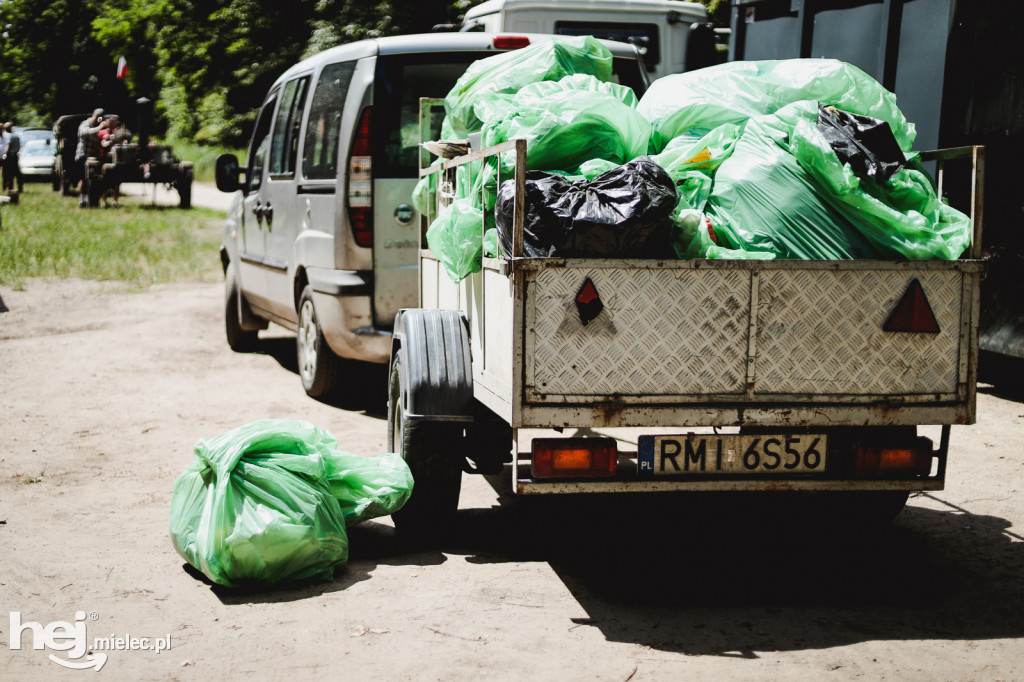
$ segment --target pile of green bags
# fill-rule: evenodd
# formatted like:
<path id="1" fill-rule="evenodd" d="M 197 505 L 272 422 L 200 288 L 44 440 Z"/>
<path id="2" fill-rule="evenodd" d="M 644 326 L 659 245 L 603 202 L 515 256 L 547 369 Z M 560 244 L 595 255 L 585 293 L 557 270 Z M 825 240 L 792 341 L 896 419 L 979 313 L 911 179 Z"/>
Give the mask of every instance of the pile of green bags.
<path id="1" fill-rule="evenodd" d="M 199 440 L 195 447 L 193 462 L 175 483 L 171 501 L 170 532 L 174 547 L 182 557 L 216 584 L 231 586 L 261 586 L 315 579 L 332 580 L 335 568 L 348 560 L 347 527 L 365 520 L 390 514 L 401 508 L 412 493 L 413 481 L 407 465 L 398 453 L 365 458 L 337 450 L 337 440 L 328 432 L 303 421 L 263 420 L 244 425 L 213 438 Z"/>
<path id="2" fill-rule="evenodd" d="M 677 185 L 677 204 L 671 218 L 671 255 L 681 258 L 909 259 L 957 259 L 971 244 L 970 218 L 942 202 L 911 149 L 917 131 L 897 107 L 895 96 L 858 68 L 836 60 L 812 59 L 729 63 L 657 79 L 639 101 L 630 90 L 611 81 L 611 55 L 596 39 L 582 37 L 554 39 L 475 62 L 447 96 L 443 133 L 459 138 L 480 131 L 484 147 L 519 138 L 527 141 L 527 168 L 566 176 L 569 182 L 585 182 L 642 156 L 662 167 Z M 495 164 L 459 172 L 453 204 L 439 215 L 427 232 L 429 246 L 455 282 L 480 268 L 481 255 L 498 255 L 500 247 L 494 235 L 493 218 L 498 181 L 512 177 L 513 160 L 508 152 Z M 872 147 L 880 139 L 889 156 L 885 173 L 873 173 Z M 416 192 L 422 210 L 431 192 L 423 180 Z"/>

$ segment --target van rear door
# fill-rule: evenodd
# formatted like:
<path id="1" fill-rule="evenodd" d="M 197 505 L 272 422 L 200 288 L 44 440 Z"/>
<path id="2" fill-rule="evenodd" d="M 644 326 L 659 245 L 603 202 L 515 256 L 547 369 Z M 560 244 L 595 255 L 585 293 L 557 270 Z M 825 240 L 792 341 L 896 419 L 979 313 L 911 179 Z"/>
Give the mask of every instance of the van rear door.
<path id="1" fill-rule="evenodd" d="M 412 193 L 417 181 L 419 146 L 419 98 L 424 97 L 445 97 L 472 61 L 494 55 L 493 51 L 455 51 L 381 55 L 377 58 L 372 115 L 373 143 L 373 170 L 374 326 L 390 328 L 399 309 L 417 306 L 418 285 L 417 260 L 418 238 L 418 215 L 412 206 Z"/>

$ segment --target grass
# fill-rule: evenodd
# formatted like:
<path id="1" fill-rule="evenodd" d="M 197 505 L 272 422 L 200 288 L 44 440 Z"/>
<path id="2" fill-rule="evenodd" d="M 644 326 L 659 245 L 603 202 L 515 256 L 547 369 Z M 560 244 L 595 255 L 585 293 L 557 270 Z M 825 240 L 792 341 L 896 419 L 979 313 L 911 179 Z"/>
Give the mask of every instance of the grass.
<path id="1" fill-rule="evenodd" d="M 171 139 L 161 142 L 171 146 L 174 154 L 179 160 L 193 162 L 195 179 L 202 182 L 213 183 L 216 158 L 221 154 L 226 153 L 235 154 L 240 161 L 244 162 L 247 152 L 244 150 L 200 145 L 188 140 Z"/>
<path id="2" fill-rule="evenodd" d="M 4 204 L 0 208 L 0 285 L 21 289 L 28 278 L 49 277 L 123 281 L 138 288 L 160 283 L 191 281 L 218 281 L 221 277 L 218 251 L 223 228 L 223 214 L 200 208 L 185 210 L 174 207 L 150 206 L 140 198 L 126 198 L 119 209 L 78 209 L 76 197 L 66 197 L 52 190 L 48 184 L 26 184 L 18 205 Z"/>

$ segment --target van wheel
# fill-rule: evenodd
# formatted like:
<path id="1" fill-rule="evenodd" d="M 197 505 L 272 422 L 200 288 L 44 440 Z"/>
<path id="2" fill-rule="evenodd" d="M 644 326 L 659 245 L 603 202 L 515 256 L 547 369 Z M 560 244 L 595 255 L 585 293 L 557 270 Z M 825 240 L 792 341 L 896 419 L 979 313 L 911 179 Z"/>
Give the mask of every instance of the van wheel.
<path id="1" fill-rule="evenodd" d="M 461 424 L 405 419 L 402 403 L 401 371 L 402 353 L 399 349 L 395 355 L 389 380 L 388 423 L 388 451 L 400 453 L 412 472 L 414 484 L 412 494 L 403 507 L 392 515 L 396 528 L 403 536 L 419 542 L 435 542 L 444 538 L 452 529 L 460 495 L 462 471 L 455 451 L 460 445 Z"/>
<path id="2" fill-rule="evenodd" d="M 302 292 L 299 303 L 297 337 L 297 354 L 299 374 L 306 393 L 312 397 L 317 398 L 327 395 L 339 383 L 342 371 L 342 360 L 328 347 L 318 320 L 312 298 L 312 288 L 307 285 Z"/>
<path id="3" fill-rule="evenodd" d="M 243 353 L 255 351 L 258 341 L 258 332 L 254 330 L 247 330 L 242 327 L 240 317 L 240 294 L 233 270 L 233 266 L 229 266 L 226 273 L 225 288 L 225 331 L 228 344 L 232 351 Z"/>

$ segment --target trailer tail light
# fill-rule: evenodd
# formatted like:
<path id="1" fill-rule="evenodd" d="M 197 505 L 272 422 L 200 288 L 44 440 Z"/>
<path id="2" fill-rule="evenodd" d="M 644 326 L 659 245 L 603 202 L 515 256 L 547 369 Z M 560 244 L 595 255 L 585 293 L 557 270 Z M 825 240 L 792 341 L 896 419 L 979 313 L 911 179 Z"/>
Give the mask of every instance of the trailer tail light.
<path id="1" fill-rule="evenodd" d="M 615 475 L 617 463 L 617 450 L 616 441 L 611 438 L 541 438 L 532 440 L 532 474 L 534 478 L 607 478 Z"/>
<path id="2" fill-rule="evenodd" d="M 499 35 L 494 38 L 492 42 L 493 46 L 497 49 L 502 49 L 506 50 L 519 49 L 530 45 L 530 41 L 528 37 L 523 35 Z"/>
<path id="3" fill-rule="evenodd" d="M 856 475 L 865 477 L 901 474 L 927 475 L 931 472 L 932 449 L 932 441 L 925 437 L 920 437 L 911 442 L 897 447 L 884 447 L 873 445 L 858 445 L 856 451 Z"/>
<path id="4" fill-rule="evenodd" d="M 366 107 L 362 111 L 349 159 L 348 186 L 348 205 L 349 219 L 355 242 L 362 247 L 371 247 L 373 242 L 373 183 L 372 164 L 371 107 Z"/>

